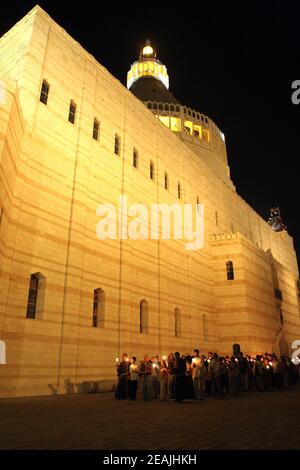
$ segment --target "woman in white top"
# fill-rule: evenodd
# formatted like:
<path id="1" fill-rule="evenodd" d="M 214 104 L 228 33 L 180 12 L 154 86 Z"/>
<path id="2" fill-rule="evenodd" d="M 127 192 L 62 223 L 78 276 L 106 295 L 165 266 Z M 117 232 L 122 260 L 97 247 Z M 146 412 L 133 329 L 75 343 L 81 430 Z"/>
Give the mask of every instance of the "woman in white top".
<path id="1" fill-rule="evenodd" d="M 129 381 L 128 386 L 129 396 L 130 400 L 136 400 L 137 387 L 138 383 L 139 373 L 139 367 L 136 363 L 136 357 L 133 356 L 131 359 L 131 363 L 129 369 Z"/>

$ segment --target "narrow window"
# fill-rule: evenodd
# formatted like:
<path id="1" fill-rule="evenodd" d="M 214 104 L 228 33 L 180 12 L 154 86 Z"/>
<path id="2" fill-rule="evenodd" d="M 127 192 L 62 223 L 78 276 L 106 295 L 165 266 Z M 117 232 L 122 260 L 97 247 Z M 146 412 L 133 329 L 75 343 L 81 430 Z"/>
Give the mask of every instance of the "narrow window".
<path id="1" fill-rule="evenodd" d="M 144 299 L 140 301 L 140 322 L 139 329 L 140 333 L 148 333 L 149 310 L 149 306 L 147 301 Z"/>
<path id="2" fill-rule="evenodd" d="M 182 196 L 181 185 L 178 181 L 178 189 L 177 187 L 178 191 L 178 199 L 181 199 Z"/>
<path id="3" fill-rule="evenodd" d="M 151 159 L 150 164 L 150 179 L 154 180 L 154 165 Z"/>
<path id="4" fill-rule="evenodd" d="M 207 316 L 205 313 L 202 317 L 203 329 L 203 339 L 206 341 L 208 338 L 208 321 Z"/>
<path id="5" fill-rule="evenodd" d="M 4 213 L 3 208 L 4 207 L 0 207 L 0 224 L 1 226 L 3 215 L 3 211 Z"/>
<path id="6" fill-rule="evenodd" d="M 174 329 L 175 337 L 179 337 L 181 332 L 180 331 L 181 324 L 180 326 L 181 318 L 181 313 L 179 308 L 175 308 L 174 313 Z"/>
<path id="7" fill-rule="evenodd" d="M 69 115 L 68 119 L 73 125 L 75 122 L 76 106 L 75 102 L 72 99 L 70 102 L 69 111 Z"/>
<path id="8" fill-rule="evenodd" d="M 36 313 L 36 309 L 38 293 L 39 282 L 39 278 L 37 274 L 32 274 L 30 278 L 30 282 L 28 296 L 27 308 L 26 317 L 28 318 L 35 319 Z"/>
<path id="9" fill-rule="evenodd" d="M 234 233 L 234 230 L 233 223 L 231 223 L 231 232 Z"/>
<path id="10" fill-rule="evenodd" d="M 94 117 L 93 130 L 93 139 L 97 141 L 98 141 L 99 133 L 99 121 L 95 118 Z"/>
<path id="11" fill-rule="evenodd" d="M 227 261 L 226 264 L 227 280 L 234 280 L 234 275 L 233 262 L 231 261 Z"/>
<path id="12" fill-rule="evenodd" d="M 169 178 L 167 172 L 165 172 L 164 179 L 164 186 L 167 191 L 169 188 Z"/>
<path id="13" fill-rule="evenodd" d="M 94 289 L 93 313 L 92 322 L 93 327 L 105 326 L 104 325 L 104 291 L 100 288 Z"/>
<path id="14" fill-rule="evenodd" d="M 115 154 L 119 156 L 120 154 L 120 138 L 116 133 L 115 135 L 114 152 Z"/>
<path id="15" fill-rule="evenodd" d="M 138 168 L 138 153 L 136 149 L 134 147 L 133 152 L 133 166 L 134 168 Z"/>
<path id="16" fill-rule="evenodd" d="M 47 105 L 49 90 L 49 85 L 47 81 L 45 80 L 43 80 L 41 90 L 40 97 L 40 101 L 46 105 Z"/>
<path id="17" fill-rule="evenodd" d="M 218 226 L 218 214 L 216 210 L 215 213 L 215 225 Z"/>

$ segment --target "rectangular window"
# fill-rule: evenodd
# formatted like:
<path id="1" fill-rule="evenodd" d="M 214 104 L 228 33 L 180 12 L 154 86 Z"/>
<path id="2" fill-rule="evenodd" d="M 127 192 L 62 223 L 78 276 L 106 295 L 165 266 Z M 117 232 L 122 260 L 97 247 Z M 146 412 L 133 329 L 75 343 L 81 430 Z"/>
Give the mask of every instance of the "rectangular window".
<path id="1" fill-rule="evenodd" d="M 27 310 L 26 317 L 28 318 L 35 319 L 36 311 L 37 298 L 38 292 L 39 278 L 36 274 L 32 274 L 30 278 L 30 283 L 28 295 Z"/>
<path id="2" fill-rule="evenodd" d="M 94 290 L 93 308 L 92 325 L 94 327 L 104 327 L 104 316 L 105 292 L 100 288 L 98 288 Z"/>
<path id="3" fill-rule="evenodd" d="M 164 186 L 167 191 L 169 188 L 169 180 L 168 175 L 165 171 L 165 176 L 164 183 L 165 181 Z"/>
<path id="4" fill-rule="evenodd" d="M 134 168 L 138 168 L 138 153 L 136 149 L 134 147 L 133 152 L 133 166 Z"/>
<path id="5" fill-rule="evenodd" d="M 154 172 L 154 165 L 152 161 L 150 161 L 150 179 L 154 180 L 155 175 Z"/>
<path id="6" fill-rule="evenodd" d="M 99 135 L 99 122 L 95 117 L 93 127 L 93 139 L 97 141 L 98 141 Z"/>
<path id="7" fill-rule="evenodd" d="M 41 88 L 40 101 L 46 105 L 47 105 L 49 90 L 49 85 L 47 81 L 45 80 L 43 80 L 42 86 Z"/>
<path id="8" fill-rule="evenodd" d="M 76 107 L 76 105 L 72 99 L 70 102 L 69 111 L 69 115 L 68 120 L 73 124 L 75 123 Z"/>
<path id="9" fill-rule="evenodd" d="M 119 156 L 120 154 L 120 138 L 116 133 L 115 138 L 114 153 Z"/>

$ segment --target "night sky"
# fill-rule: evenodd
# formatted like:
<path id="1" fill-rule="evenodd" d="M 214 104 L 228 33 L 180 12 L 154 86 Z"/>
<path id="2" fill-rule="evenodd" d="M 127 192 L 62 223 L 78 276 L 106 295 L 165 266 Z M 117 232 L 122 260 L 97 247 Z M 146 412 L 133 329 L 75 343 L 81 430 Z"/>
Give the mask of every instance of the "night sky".
<path id="1" fill-rule="evenodd" d="M 150 38 L 159 58 L 167 67 L 170 80 L 170 89 L 180 102 L 206 114 L 213 119 L 225 134 L 231 175 L 238 192 L 263 218 L 268 219 L 270 207 L 280 206 L 283 220 L 293 238 L 300 259 L 300 217 L 298 206 L 300 181 L 298 168 L 300 156 L 300 105 L 294 105 L 291 100 L 291 83 L 300 78 L 300 49 L 299 45 L 300 23 L 300 2 L 295 0 L 283 1 L 208 1 L 204 2 L 174 2 L 152 1 L 103 2 L 57 3 L 53 1 L 39 1 L 40 6 L 119 80 L 126 86 L 126 75 L 130 65 L 136 60 L 146 38 Z M 4 33 L 28 12 L 37 3 L 29 1 L 9 1 L 1 5 L 0 22 L 0 36 Z"/>

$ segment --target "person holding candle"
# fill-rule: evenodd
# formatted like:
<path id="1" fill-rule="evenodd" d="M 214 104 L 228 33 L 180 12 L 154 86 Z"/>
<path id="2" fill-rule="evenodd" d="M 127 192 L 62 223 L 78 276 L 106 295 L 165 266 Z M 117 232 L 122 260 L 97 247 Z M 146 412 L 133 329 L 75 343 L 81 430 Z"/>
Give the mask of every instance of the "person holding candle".
<path id="1" fill-rule="evenodd" d="M 127 399 L 128 395 L 128 379 L 129 365 L 129 361 L 127 353 L 122 354 L 122 360 L 120 363 L 116 360 L 117 373 L 118 377 L 118 381 L 115 393 L 115 398 L 118 399 Z"/>
<path id="2" fill-rule="evenodd" d="M 182 402 L 184 395 L 185 380 L 186 366 L 185 361 L 180 357 L 180 353 L 179 352 L 175 352 L 175 361 L 174 366 L 175 384 L 174 388 L 175 394 L 175 402 L 180 403 Z"/>
<path id="3" fill-rule="evenodd" d="M 211 394 L 214 398 L 218 395 L 222 395 L 221 384 L 221 366 L 218 355 L 217 353 L 213 353 L 212 358 L 209 363 L 208 370 L 209 375 L 211 380 Z"/>
<path id="4" fill-rule="evenodd" d="M 258 355 L 256 357 L 255 363 L 254 361 L 253 371 L 255 378 L 256 387 L 258 392 L 262 392 L 264 391 L 263 374 L 264 373 L 263 371 L 262 356 Z"/>
<path id="5" fill-rule="evenodd" d="M 174 380 L 175 374 L 174 376 L 174 371 L 175 357 L 173 353 L 169 353 L 167 360 L 168 368 L 168 396 L 169 398 L 173 398 L 175 397 L 174 388 L 175 381 Z"/>
<path id="6" fill-rule="evenodd" d="M 200 371 L 201 359 L 199 355 L 199 351 L 200 350 L 196 349 L 193 351 L 192 366 L 191 364 L 192 370 L 192 375 L 194 391 L 194 399 L 199 401 L 202 397 L 200 386 Z"/>
<path id="7" fill-rule="evenodd" d="M 136 362 L 136 358 L 134 355 L 131 359 L 131 363 L 129 367 L 129 373 L 128 392 L 130 400 L 136 400 L 137 387 L 138 383 L 139 373 L 139 367 L 137 363 Z"/>
<path id="8" fill-rule="evenodd" d="M 163 360 L 160 365 L 160 400 L 162 401 L 166 401 L 168 393 L 168 366 L 166 360 Z"/>
<path id="9" fill-rule="evenodd" d="M 159 396 L 160 392 L 159 372 L 160 368 L 159 357 L 157 356 L 153 356 L 152 359 L 152 365 L 151 380 L 152 398 L 156 399 Z"/>
<path id="10" fill-rule="evenodd" d="M 241 380 L 242 388 L 244 392 L 248 392 L 249 390 L 249 370 L 248 361 L 245 356 L 244 358 L 242 351 L 239 354 L 238 360 L 240 376 Z"/>
<path id="11" fill-rule="evenodd" d="M 236 357 L 232 356 L 231 359 L 229 367 L 229 389 L 231 394 L 236 396 L 240 388 L 240 378 L 239 365 L 238 361 Z"/>
<path id="12" fill-rule="evenodd" d="M 152 396 L 152 390 L 151 386 L 152 382 L 152 368 L 153 370 L 152 364 L 147 354 L 146 354 L 143 361 L 141 361 L 139 373 L 142 378 L 142 391 L 144 400 L 147 401 L 151 400 Z"/>

